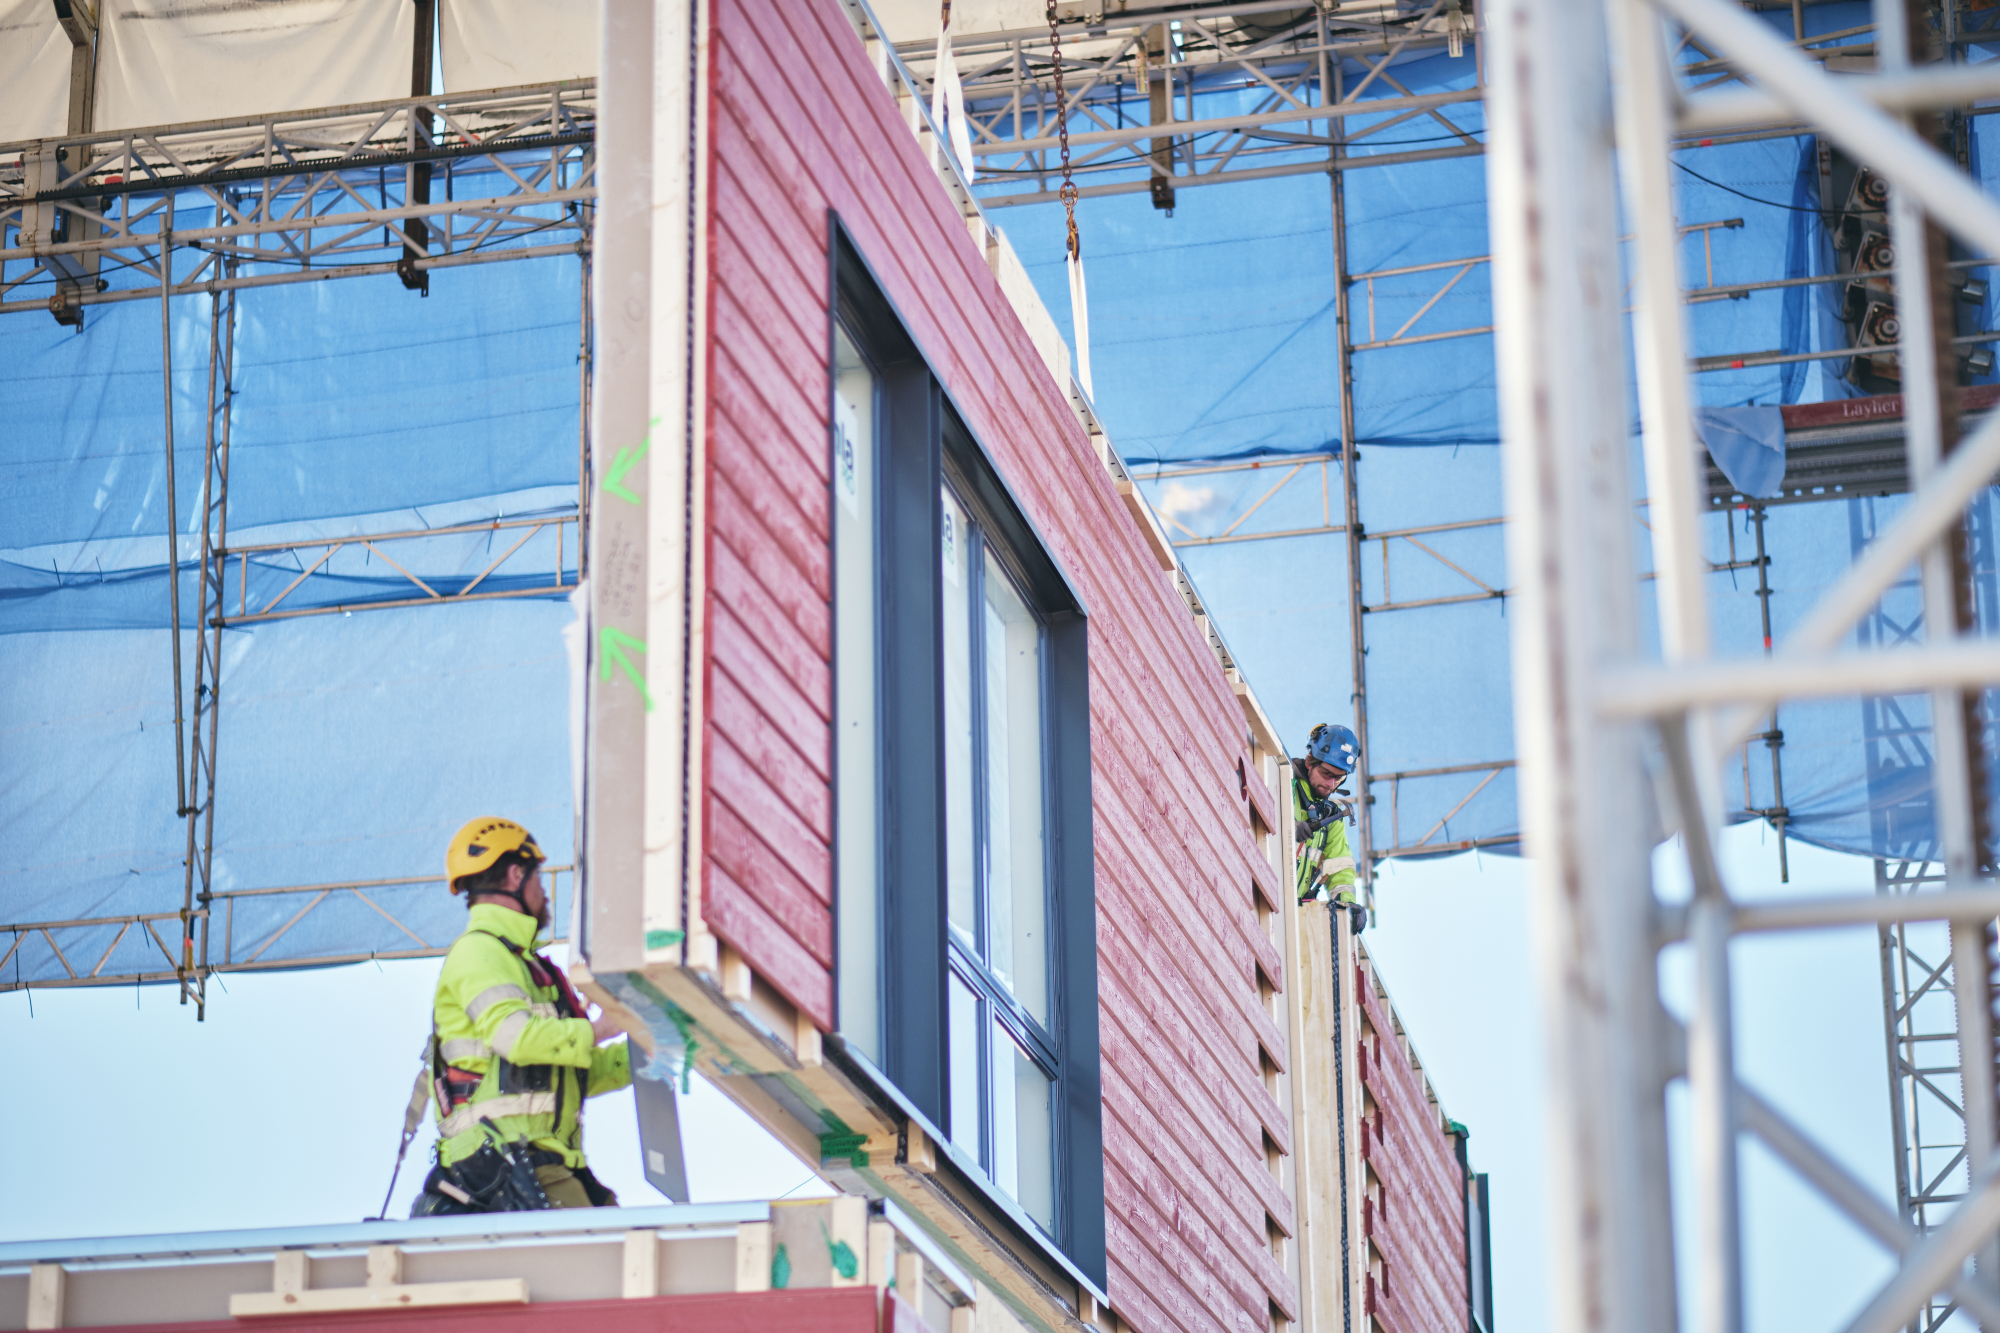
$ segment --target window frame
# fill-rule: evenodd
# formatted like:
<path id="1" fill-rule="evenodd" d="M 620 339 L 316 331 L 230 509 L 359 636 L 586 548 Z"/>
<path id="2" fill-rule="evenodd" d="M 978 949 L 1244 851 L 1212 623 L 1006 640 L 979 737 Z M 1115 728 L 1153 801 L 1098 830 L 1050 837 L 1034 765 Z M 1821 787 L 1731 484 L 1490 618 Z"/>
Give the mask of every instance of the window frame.
<path id="1" fill-rule="evenodd" d="M 873 450 L 876 614 L 874 633 L 877 884 L 872 940 L 850 939 L 835 912 L 836 997 L 846 995 L 839 971 L 874 960 L 879 1033 L 842 1035 L 839 1016 L 828 1049 L 840 1063 L 922 1128 L 937 1148 L 940 1164 L 1048 1257 L 1101 1295 L 1106 1279 L 1091 780 L 1087 609 L 945 390 L 837 215 L 830 215 L 828 366 L 834 365 L 835 330 L 843 331 L 876 375 Z M 991 1095 L 982 1093 L 982 1149 L 976 1161 L 950 1140 L 948 993 L 955 960 L 986 973 L 985 960 L 964 958 L 947 922 L 941 494 L 947 486 L 979 535 L 967 562 L 989 549 L 1039 623 L 1043 845 L 1049 1022 L 1043 1025 L 988 974 L 971 989 L 1004 1005 L 990 1011 L 1050 1079 L 1052 1222 L 1045 1229 L 992 1179 Z M 993 1079 L 991 1019 L 981 1030 L 981 1080 Z M 835 802 L 841 800 L 839 738 L 835 738 Z M 988 894 L 979 893 L 983 931 Z M 836 635 L 834 666 L 844 657 Z"/>

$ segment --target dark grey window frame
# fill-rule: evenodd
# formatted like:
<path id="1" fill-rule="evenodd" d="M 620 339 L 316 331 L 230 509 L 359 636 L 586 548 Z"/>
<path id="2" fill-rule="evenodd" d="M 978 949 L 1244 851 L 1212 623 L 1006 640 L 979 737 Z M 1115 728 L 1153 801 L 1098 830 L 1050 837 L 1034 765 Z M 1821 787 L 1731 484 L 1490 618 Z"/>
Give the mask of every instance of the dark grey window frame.
<path id="1" fill-rule="evenodd" d="M 829 213 L 831 306 L 826 346 L 830 365 L 835 327 L 843 328 L 876 373 L 877 811 L 880 886 L 877 916 L 881 1068 L 835 1037 L 828 1047 L 843 1066 L 872 1085 L 934 1140 L 941 1166 L 983 1197 L 1028 1241 L 1102 1293 L 1106 1284 L 1103 1155 L 1091 789 L 1087 610 L 949 398 L 838 216 Z M 949 1141 L 947 982 L 954 947 L 947 926 L 946 885 L 941 488 L 948 484 L 1042 621 L 1050 1001 L 1050 1029 L 1036 1033 L 1037 1058 L 1053 1062 L 1052 1106 L 1055 1216 L 1052 1236 L 1035 1223 Z M 1029 1015 L 1010 1012 L 1008 1026 L 1037 1029 Z"/>

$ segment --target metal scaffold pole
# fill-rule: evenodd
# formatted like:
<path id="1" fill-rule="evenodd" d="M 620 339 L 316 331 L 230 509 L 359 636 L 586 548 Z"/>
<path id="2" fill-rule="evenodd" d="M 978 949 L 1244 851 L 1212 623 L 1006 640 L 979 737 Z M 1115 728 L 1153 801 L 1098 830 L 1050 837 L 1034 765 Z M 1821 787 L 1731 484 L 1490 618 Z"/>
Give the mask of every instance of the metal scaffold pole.
<path id="1" fill-rule="evenodd" d="M 226 288 L 211 297 L 210 347 L 203 478 L 201 490 L 201 535 L 195 627 L 194 698 L 186 783 L 186 827 L 181 978 L 182 997 L 194 996 L 198 1021 L 205 1018 L 205 982 L 210 973 L 209 914 L 213 896 L 213 861 L 217 747 L 221 685 L 224 590 L 227 567 L 227 511 L 230 434 L 233 411 L 233 357 L 238 294 Z"/>
<path id="2" fill-rule="evenodd" d="M 1548 1251 L 1554 1285 L 1554 1327 L 1566 1333 L 1611 1329 L 1672 1333 L 1677 1327 L 1663 1094 L 1666 1075 L 1651 937 L 1650 841 L 1639 727 L 1595 712 L 1603 672 L 1639 654 L 1627 473 L 1620 271 L 1611 135 L 1611 91 L 1602 10 L 1550 0 L 1496 0 L 1486 10 L 1489 203 L 1509 560 L 1519 604 L 1512 610 L 1513 678 L 1524 838 L 1531 857 L 1533 925 L 1548 1064 Z"/>
<path id="3" fill-rule="evenodd" d="M 1368 725 L 1367 675 L 1361 564 L 1363 534 L 1359 514 L 1358 462 L 1353 387 L 1344 172 L 1329 170 L 1336 314 L 1337 364 L 1340 400 L 1342 489 L 1350 640 L 1353 724 L 1361 748 L 1354 774 L 1355 830 L 1354 855 L 1362 901 L 1373 913 L 1373 841 L 1371 831 L 1371 743 Z M 1330 105 L 1344 98 L 1344 77 L 1338 60 L 1329 62 L 1331 83 L 1322 83 L 1322 101 Z M 1345 121 L 1329 117 L 1330 158 L 1337 158 L 1345 135 Z"/>
<path id="4" fill-rule="evenodd" d="M 1949 83 L 1888 110 L 1832 78 L 1758 19 L 1725 0 L 1607 0 L 1601 12 L 1546 0 L 1509 0 L 1491 20 L 1489 190 L 1510 557 L 1519 605 L 1511 619 L 1524 833 L 1531 859 L 1550 1084 L 1552 1243 L 1558 1329 L 1666 1330 L 1678 1326 L 1673 1302 L 1684 1276 L 1703 1333 L 1733 1333 L 1743 1325 L 1736 1140 L 1747 1131 L 1899 1260 L 1849 1325 L 1850 1333 L 1888 1333 L 1948 1301 L 1987 1327 L 2000 1326 L 1993 1239 L 2000 1215 L 1994 1124 L 1988 936 L 2000 896 L 1985 874 L 1977 745 L 1967 695 L 1996 677 L 1994 639 L 1970 639 L 1963 564 L 1951 561 L 1963 514 L 2000 468 L 2000 416 L 1952 448 L 1941 371 L 1952 336 L 1933 319 L 1942 251 L 1925 228 L 1935 221 L 1970 246 L 2000 233 L 2000 206 L 1900 116 L 1950 103 Z M 1692 457 L 1690 379 L 1669 157 L 1674 137 L 1712 112 L 1673 87 L 1667 15 L 1737 76 L 1886 179 L 1899 216 L 1896 272 L 1913 496 L 1765 657 L 1717 659 L 1709 651 Z M 1731 940 L 1740 933 L 1867 924 L 1884 928 L 1884 981 L 1897 1092 L 1944 1072 L 1919 1057 L 1916 1042 L 1947 1039 L 1914 1011 L 1951 976 L 1962 1062 L 1966 1155 L 1932 1168 L 1922 1146 L 1899 1166 L 1900 1218 L 1740 1077 L 1732 1053 Z M 1787 699 L 1932 697 L 1934 803 L 1947 880 L 1942 891 L 1751 903 L 1730 899 L 1715 857 L 1720 760 Z M 1622 272 L 1616 250 L 1614 143 L 1632 217 L 1633 342 L 1646 444 L 1663 661 L 1642 655 L 1631 584 Z M 1673 780 L 1659 798 L 1687 860 L 1695 894 L 1687 906 L 1660 903 L 1653 894 L 1646 730 L 1655 730 Z M 1676 1260 L 1667 1215 L 1664 1084 L 1682 1075 L 1690 1093 L 1685 1170 L 1695 1211 L 1692 1246 Z M 1920 570 L 1928 632 L 1918 647 L 1846 646 L 1914 563 Z M 1660 1008 L 1655 950 L 1670 942 L 1692 944 L 1696 972 L 1686 1029 Z M 1907 932 L 1915 922 L 1948 923 L 1952 956 L 1920 961 Z M 1921 1213 L 1963 1159 L 1969 1168 L 1955 1207 L 1925 1235 Z M 1877 35 L 1909 32 L 1900 3 L 1879 5 Z M 1882 43 L 1890 80 L 1909 58 L 1891 34 Z M 1913 1136 L 1919 1120 L 1898 1102 L 1896 1127 Z M 1759 542 L 1760 606 L 1769 606 Z"/>

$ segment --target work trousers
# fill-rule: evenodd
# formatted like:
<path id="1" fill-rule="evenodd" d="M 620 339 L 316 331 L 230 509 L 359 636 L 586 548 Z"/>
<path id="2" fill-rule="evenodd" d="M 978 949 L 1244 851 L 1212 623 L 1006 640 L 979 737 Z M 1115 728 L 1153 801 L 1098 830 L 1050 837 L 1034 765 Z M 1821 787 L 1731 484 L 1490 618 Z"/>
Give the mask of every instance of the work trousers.
<path id="1" fill-rule="evenodd" d="M 594 1203 L 589 1190 L 582 1179 L 567 1166 L 560 1164 L 545 1164 L 534 1167 L 537 1180 L 553 1206 L 559 1208 L 577 1208 L 597 1206 L 616 1207 L 618 1202 L 614 1192 L 599 1183 L 598 1189 L 604 1196 L 602 1203 Z"/>

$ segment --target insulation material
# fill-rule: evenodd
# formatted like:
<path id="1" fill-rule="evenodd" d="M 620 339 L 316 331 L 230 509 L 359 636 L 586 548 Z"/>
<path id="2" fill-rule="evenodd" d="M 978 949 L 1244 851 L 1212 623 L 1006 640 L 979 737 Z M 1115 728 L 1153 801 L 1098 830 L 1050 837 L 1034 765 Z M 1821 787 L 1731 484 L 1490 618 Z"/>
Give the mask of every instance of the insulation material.
<path id="1" fill-rule="evenodd" d="M 566 0 L 442 0 L 439 19 L 443 86 L 450 93 L 538 83 L 596 78 L 599 59 L 599 7 Z"/>
<path id="2" fill-rule="evenodd" d="M 71 44 L 59 24 L 49 0 L 0 0 L 0 143 L 56 136 L 66 133 Z"/>
<path id="3" fill-rule="evenodd" d="M 339 106 L 408 96 L 415 9 L 407 0 L 261 0 L 252 8 L 220 0 L 118 0 L 106 8 L 101 40 L 96 127 L 103 131 Z"/>

